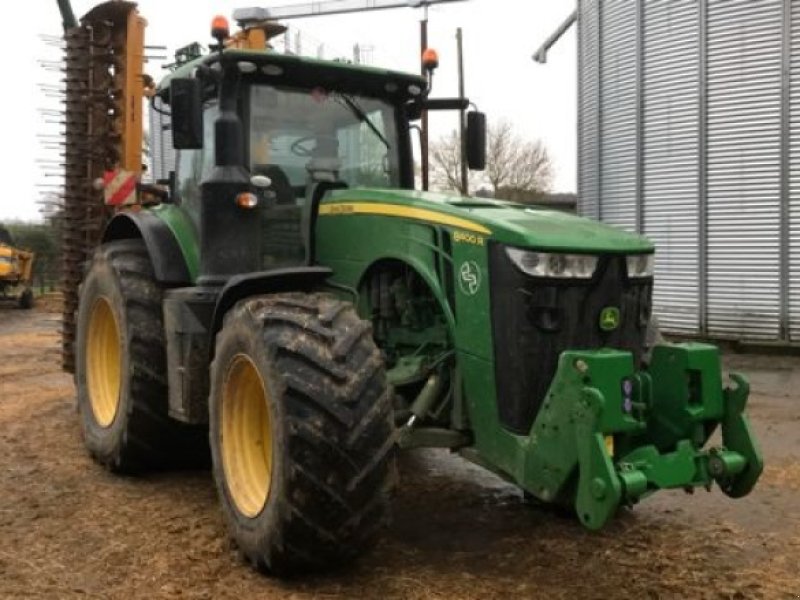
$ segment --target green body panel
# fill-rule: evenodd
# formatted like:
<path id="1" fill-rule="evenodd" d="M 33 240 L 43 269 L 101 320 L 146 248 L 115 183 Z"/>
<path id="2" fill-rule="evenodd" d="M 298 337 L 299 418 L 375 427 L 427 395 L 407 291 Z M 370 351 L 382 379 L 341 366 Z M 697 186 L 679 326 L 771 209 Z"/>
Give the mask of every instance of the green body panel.
<path id="1" fill-rule="evenodd" d="M 490 315 L 490 287 L 487 248 L 492 241 L 539 250 L 631 254 L 653 252 L 653 246 L 643 238 L 576 217 L 503 202 L 457 198 L 436 194 L 389 190 L 345 190 L 330 194 L 323 204 L 317 226 L 318 260 L 334 270 L 335 282 L 356 289 L 372 265 L 386 259 L 405 261 L 430 285 L 447 318 L 463 384 L 461 393 L 474 443 L 461 454 L 500 473 L 543 501 L 565 503 L 574 507 L 583 524 L 593 529 L 603 526 L 623 504 L 631 505 L 659 489 L 709 486 L 715 481 L 731 496 L 744 495 L 751 490 L 762 469 L 762 459 L 743 413 L 748 389 L 743 379 L 736 390 L 722 390 L 720 358 L 715 347 L 697 344 L 659 346 L 654 349 L 649 370 L 636 372 L 632 354 L 611 349 L 563 353 L 546 400 L 527 436 L 514 434 L 503 427 L 498 417 Z M 706 449 L 706 443 L 718 423 L 722 426 L 724 448 Z M 450 262 L 455 283 L 446 281 L 438 265 L 442 259 Z M 441 252 L 441 236 L 449 236 L 452 259 Z M 459 276 L 467 264 L 471 287 Z M 447 284 L 452 286 L 453 311 L 448 302 Z"/>
<path id="2" fill-rule="evenodd" d="M 455 217 L 467 220 L 490 231 L 485 237 L 505 244 L 548 251 L 623 253 L 652 253 L 655 247 L 645 238 L 598 222 L 557 211 L 498 200 L 462 197 L 435 193 L 406 190 L 372 189 L 353 189 L 334 192 L 327 197 L 324 204 L 355 202 L 382 203 L 435 211 L 449 217 Z M 391 222 L 386 222 L 387 227 L 393 226 Z"/>
<path id="3" fill-rule="evenodd" d="M 393 220 L 378 216 L 361 216 L 357 218 L 346 218 L 340 219 L 319 217 L 316 231 L 318 263 L 333 269 L 336 282 L 356 290 L 369 267 L 382 261 L 391 260 L 401 261 L 413 267 L 431 288 L 438 300 L 446 307 L 446 301 L 443 291 L 444 283 L 437 274 L 435 267 L 437 260 L 444 258 L 435 243 L 436 230 L 428 226 L 409 221 Z M 454 316 L 449 308 L 445 308 L 445 315 L 449 324 L 455 326 Z"/>
<path id="4" fill-rule="evenodd" d="M 319 263 L 333 269 L 336 283 L 357 289 L 370 267 L 385 260 L 402 261 L 414 268 L 430 287 L 451 327 L 452 339 L 458 351 L 479 357 L 490 362 L 481 372 L 493 373 L 493 356 L 490 315 L 490 288 L 487 247 L 491 241 L 548 251 L 569 248 L 573 251 L 607 253 L 650 253 L 654 248 L 646 239 L 595 222 L 564 214 L 505 202 L 480 199 L 467 199 L 439 194 L 400 190 L 354 189 L 333 192 L 323 201 L 316 228 L 317 258 Z M 477 279 L 471 289 L 464 287 L 461 269 L 469 268 Z M 441 251 L 441 236 L 446 236 L 452 248 L 452 258 Z M 390 216 L 365 212 L 349 212 L 355 204 L 356 210 L 401 211 Z M 454 281 L 438 266 L 443 260 L 452 268 Z M 447 301 L 447 285 L 453 288 L 455 312 Z"/>
<path id="5" fill-rule="evenodd" d="M 192 282 L 196 281 L 199 269 L 199 245 L 196 229 L 191 219 L 186 212 L 171 204 L 162 204 L 148 210 L 167 225 L 173 234 L 179 246 L 191 277 Z"/>

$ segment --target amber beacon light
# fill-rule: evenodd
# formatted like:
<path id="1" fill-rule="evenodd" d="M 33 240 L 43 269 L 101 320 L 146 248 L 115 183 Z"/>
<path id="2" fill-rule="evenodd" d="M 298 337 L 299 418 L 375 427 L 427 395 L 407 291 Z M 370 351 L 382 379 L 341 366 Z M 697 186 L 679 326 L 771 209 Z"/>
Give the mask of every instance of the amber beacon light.
<path id="1" fill-rule="evenodd" d="M 212 36 L 221 43 L 230 36 L 230 27 L 227 18 L 221 15 L 218 15 L 213 18 L 211 30 Z"/>
<path id="2" fill-rule="evenodd" d="M 422 57 L 422 61 L 424 68 L 428 71 L 432 71 L 439 67 L 439 57 L 437 51 L 431 48 L 427 48 L 423 53 Z"/>

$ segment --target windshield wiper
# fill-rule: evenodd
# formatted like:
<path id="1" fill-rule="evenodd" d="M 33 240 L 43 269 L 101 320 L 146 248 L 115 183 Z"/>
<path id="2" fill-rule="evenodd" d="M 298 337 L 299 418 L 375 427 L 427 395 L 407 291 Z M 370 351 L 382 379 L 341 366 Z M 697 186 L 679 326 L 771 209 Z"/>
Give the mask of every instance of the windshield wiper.
<path id="1" fill-rule="evenodd" d="M 389 142 L 380 130 L 370 119 L 362 108 L 350 97 L 342 93 L 340 93 L 335 96 L 336 99 L 340 99 L 351 112 L 358 118 L 360 122 L 365 123 L 370 129 L 383 143 L 387 149 L 391 149 L 391 146 Z"/>

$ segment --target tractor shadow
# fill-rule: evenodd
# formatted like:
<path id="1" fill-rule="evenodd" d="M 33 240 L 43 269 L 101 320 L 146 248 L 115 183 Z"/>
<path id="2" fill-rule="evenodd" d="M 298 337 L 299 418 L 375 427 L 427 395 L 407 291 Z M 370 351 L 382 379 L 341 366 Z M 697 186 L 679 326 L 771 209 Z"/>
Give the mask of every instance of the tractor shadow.
<path id="1" fill-rule="evenodd" d="M 683 518 L 676 518 L 673 510 L 621 510 L 614 521 L 598 532 L 588 531 L 572 516 L 546 506 L 527 504 L 517 487 L 449 452 L 436 450 L 420 450 L 402 454 L 399 465 L 400 482 L 393 506 L 393 522 L 387 535 L 375 554 L 364 559 L 361 567 L 396 563 L 395 568 L 425 571 L 432 568 L 441 574 L 458 578 L 467 572 L 486 583 L 507 581 L 536 582 L 584 578 L 584 584 L 596 579 L 610 589 L 631 577 L 631 565 L 626 556 L 664 555 L 664 547 L 683 544 L 697 534 L 696 529 Z M 632 570 L 647 573 L 646 561 Z"/>
<path id="2" fill-rule="evenodd" d="M 424 555 L 434 556 L 438 554 L 480 557 L 484 560 L 495 551 L 503 551 L 510 542 L 555 537 L 584 542 L 594 535 L 584 529 L 576 518 L 550 507 L 526 503 L 519 488 L 447 451 L 421 450 L 402 454 L 399 465 L 400 479 L 393 512 L 393 523 L 389 535 L 390 542 L 412 548 Z M 629 514 L 622 514 L 622 521 L 636 520 Z"/>

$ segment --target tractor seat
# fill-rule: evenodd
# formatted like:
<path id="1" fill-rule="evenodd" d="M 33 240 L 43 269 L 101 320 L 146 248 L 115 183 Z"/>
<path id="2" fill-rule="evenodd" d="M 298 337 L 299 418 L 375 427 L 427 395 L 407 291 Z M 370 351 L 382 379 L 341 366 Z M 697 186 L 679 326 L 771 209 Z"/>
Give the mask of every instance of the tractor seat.
<path id="1" fill-rule="evenodd" d="M 270 190 L 275 194 L 275 203 L 278 205 L 292 205 L 296 203 L 296 195 L 289 179 L 284 170 L 280 166 L 268 164 L 270 165 L 256 165 L 252 172 L 257 175 L 263 175 L 269 178 L 272 183 Z"/>

